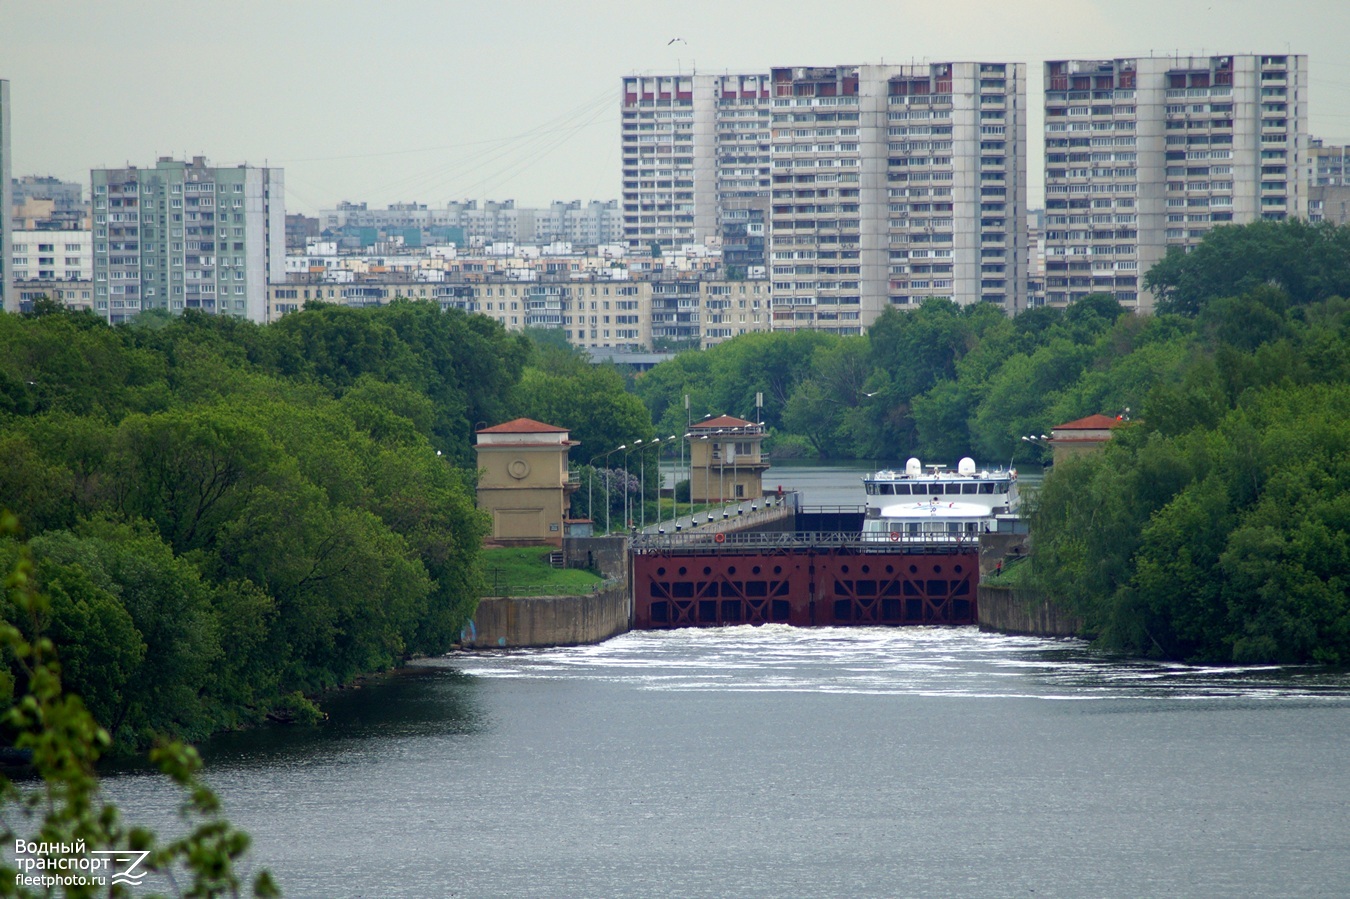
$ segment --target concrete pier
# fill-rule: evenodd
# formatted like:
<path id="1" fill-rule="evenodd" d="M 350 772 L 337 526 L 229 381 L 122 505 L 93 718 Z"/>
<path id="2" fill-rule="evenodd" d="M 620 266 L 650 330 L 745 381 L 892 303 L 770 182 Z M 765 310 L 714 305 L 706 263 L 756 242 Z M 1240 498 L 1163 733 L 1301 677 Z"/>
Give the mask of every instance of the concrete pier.
<path id="1" fill-rule="evenodd" d="M 980 629 L 1010 634 L 1038 636 L 1079 636 L 1084 625 L 1078 616 L 1058 607 L 1039 594 L 1010 587 L 981 584 L 977 587 L 978 624 Z"/>
<path id="2" fill-rule="evenodd" d="M 594 644 L 629 630 L 630 605 L 627 580 L 623 580 L 593 594 L 565 596 L 487 597 L 481 599 L 471 626 L 466 629 L 462 642 L 463 648 L 496 649 Z"/>

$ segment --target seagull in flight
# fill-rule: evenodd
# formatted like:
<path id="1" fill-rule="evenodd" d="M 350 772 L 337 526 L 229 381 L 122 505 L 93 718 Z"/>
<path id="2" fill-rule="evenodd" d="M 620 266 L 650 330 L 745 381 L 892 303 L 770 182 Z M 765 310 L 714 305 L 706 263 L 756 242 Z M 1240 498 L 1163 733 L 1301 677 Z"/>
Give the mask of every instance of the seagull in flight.
<path id="1" fill-rule="evenodd" d="M 670 40 L 667 45 L 668 46 L 672 45 L 677 42 L 684 43 L 688 44 L 683 38 L 677 37 Z"/>

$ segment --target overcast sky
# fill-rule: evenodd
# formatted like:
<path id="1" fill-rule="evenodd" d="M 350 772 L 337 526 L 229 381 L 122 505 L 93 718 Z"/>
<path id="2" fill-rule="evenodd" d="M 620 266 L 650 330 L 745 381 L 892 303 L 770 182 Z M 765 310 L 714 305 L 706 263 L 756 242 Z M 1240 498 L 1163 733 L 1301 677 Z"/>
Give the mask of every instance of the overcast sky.
<path id="1" fill-rule="evenodd" d="M 766 71 L 770 66 L 966 60 L 1028 63 L 1031 204 L 1041 202 L 1040 65 L 1044 59 L 1184 53 L 1307 53 L 1311 75 L 1310 132 L 1332 143 L 1350 143 L 1350 0 L 926 0 L 716 0 L 513 2 L 509 0 L 372 0 L 188 2 L 184 0 L 0 0 L 0 77 L 11 81 L 13 175 L 50 175 L 87 184 L 91 167 L 152 164 L 159 155 L 205 155 L 215 164 L 253 163 L 285 167 L 288 211 L 311 213 L 345 199 L 373 205 L 412 200 L 440 207 L 451 199 L 515 198 L 520 205 L 542 205 L 553 199 L 613 199 L 619 195 L 619 78 L 633 72 Z"/>

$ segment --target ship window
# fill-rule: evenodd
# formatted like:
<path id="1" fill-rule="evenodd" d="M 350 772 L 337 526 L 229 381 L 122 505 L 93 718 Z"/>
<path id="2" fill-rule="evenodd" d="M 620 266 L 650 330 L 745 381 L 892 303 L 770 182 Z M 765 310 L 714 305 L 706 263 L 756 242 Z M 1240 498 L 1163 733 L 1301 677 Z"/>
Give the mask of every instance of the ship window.
<path id="1" fill-rule="evenodd" d="M 946 494 L 951 495 L 960 495 L 962 485 L 958 483 L 946 484 Z"/>
<path id="2" fill-rule="evenodd" d="M 881 484 L 881 495 L 894 495 L 895 491 L 895 485 L 891 484 Z"/>
<path id="3" fill-rule="evenodd" d="M 866 483 L 865 487 L 867 495 L 878 495 L 878 485 L 874 483 Z"/>
<path id="4" fill-rule="evenodd" d="M 918 534 L 920 529 L 919 523 L 910 523 L 907 525 L 907 529 L 910 534 Z"/>
<path id="5" fill-rule="evenodd" d="M 1010 488 L 1010 481 L 1000 481 L 995 483 L 997 493 L 1007 493 Z"/>
<path id="6" fill-rule="evenodd" d="M 995 484 L 991 482 L 984 482 L 979 484 L 979 492 L 982 494 L 993 494 L 995 491 Z"/>
<path id="7" fill-rule="evenodd" d="M 907 496 L 911 494 L 911 485 L 907 484 L 896 484 L 896 494 Z"/>
<path id="8" fill-rule="evenodd" d="M 966 483 L 961 485 L 963 494 L 976 494 L 978 491 L 978 484 L 974 483 Z"/>

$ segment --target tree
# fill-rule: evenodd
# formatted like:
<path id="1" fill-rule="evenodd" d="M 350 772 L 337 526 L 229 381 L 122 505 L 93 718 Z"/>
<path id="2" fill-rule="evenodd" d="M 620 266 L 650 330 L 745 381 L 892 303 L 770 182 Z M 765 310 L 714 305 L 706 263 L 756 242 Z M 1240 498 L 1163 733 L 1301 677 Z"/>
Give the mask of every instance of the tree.
<path id="1" fill-rule="evenodd" d="M 1294 305 L 1302 305 L 1335 296 L 1350 296 L 1350 227 L 1291 219 L 1283 221 L 1259 221 L 1245 225 L 1214 228 L 1199 245 L 1187 252 L 1175 247 L 1144 276 L 1144 287 L 1158 296 L 1157 311 L 1195 316 L 1213 299 L 1240 295 L 1267 283 L 1283 290 Z"/>
<path id="2" fill-rule="evenodd" d="M 512 413 L 568 429 L 570 438 L 579 441 L 578 459 L 588 458 L 624 443 L 632 444 L 637 439 L 649 440 L 655 436 L 649 413 L 641 400 L 624 390 L 622 379 L 612 367 L 587 366 L 568 376 L 561 376 L 536 369 L 527 369 L 511 398 Z"/>
<path id="3" fill-rule="evenodd" d="M 220 800 L 199 780 L 200 758 L 192 748 L 165 742 L 150 753 L 150 761 L 187 794 L 180 814 L 191 829 L 183 838 L 164 844 L 149 829 L 124 823 L 115 806 L 102 800 L 94 766 L 111 739 L 89 714 L 79 697 L 63 690 L 58 659 L 42 625 L 52 615 L 50 601 L 37 590 L 35 564 L 21 549 L 5 580 L 5 617 L 0 623 L 0 645 L 18 676 L 6 676 L 10 702 L 2 718 L 18 749 L 30 753 L 37 782 L 16 783 L 0 774 L 0 808 L 13 808 L 21 822 L 36 829 L 26 834 L 13 829 L 14 814 L 1 815 L 0 840 L 22 848 L 13 863 L 0 862 L 0 891 L 11 897 L 51 896 L 59 874 L 94 870 L 93 864 L 109 857 L 106 853 L 143 860 L 146 869 L 186 880 L 187 895 L 202 897 L 238 896 L 241 884 L 236 868 L 249 846 L 248 836 L 232 827 L 220 814 Z M 249 893 L 259 897 L 280 895 L 270 875 L 265 870 L 255 877 Z M 64 887 L 61 892 L 70 896 L 102 895 L 108 888 L 106 872 L 102 884 Z M 36 890 L 18 880 L 21 872 L 32 878 L 35 871 L 53 879 Z M 6 512 L 0 526 L 9 535 L 17 531 L 17 520 Z"/>
<path id="4" fill-rule="evenodd" d="M 808 439 L 818 455 L 824 458 L 830 458 L 836 454 L 835 431 L 839 422 L 838 408 L 823 387 L 813 379 L 798 384 L 789 400 L 783 415 L 783 425 L 794 433 L 802 435 Z"/>

